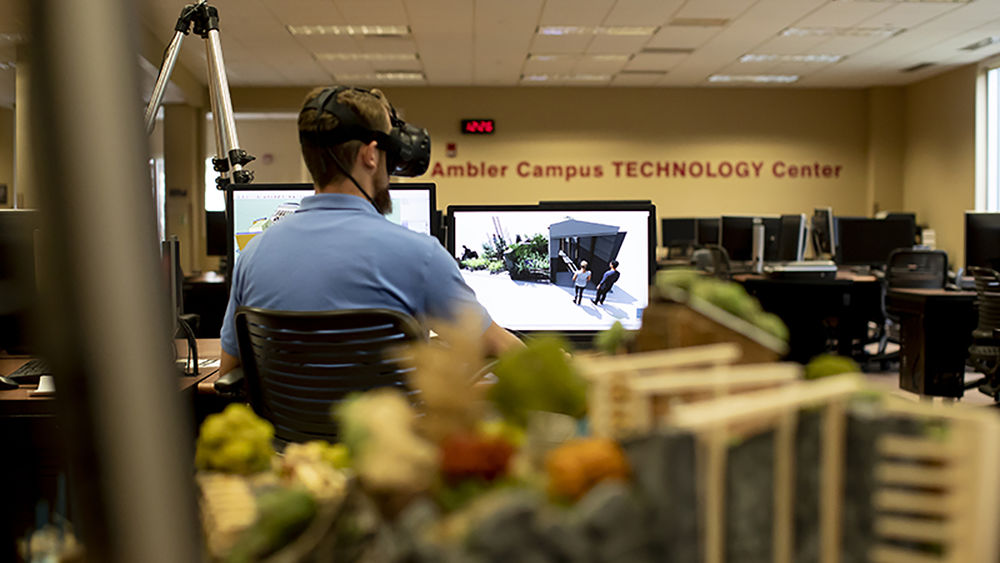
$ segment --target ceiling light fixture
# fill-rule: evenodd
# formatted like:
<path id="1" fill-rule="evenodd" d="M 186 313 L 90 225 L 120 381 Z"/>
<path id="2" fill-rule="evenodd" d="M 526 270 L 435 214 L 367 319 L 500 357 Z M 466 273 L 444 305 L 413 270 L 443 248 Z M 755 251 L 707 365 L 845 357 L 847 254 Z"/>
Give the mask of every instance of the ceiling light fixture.
<path id="1" fill-rule="evenodd" d="M 393 37 L 404 37 L 410 34 L 410 26 L 350 25 L 289 25 L 285 27 L 293 35 L 351 35 Z"/>
<path id="2" fill-rule="evenodd" d="M 13 61 L 3 61 L 5 62 L 0 62 L 0 70 L 12 70 L 16 68 L 16 63 Z"/>
<path id="3" fill-rule="evenodd" d="M 708 79 L 709 82 L 716 83 L 793 83 L 799 80 L 799 75 L 711 75 Z"/>
<path id="4" fill-rule="evenodd" d="M 532 74 L 528 75 L 522 75 L 521 80 L 525 82 L 569 81 L 576 82 L 604 82 L 611 79 L 611 75 L 607 74 Z"/>
<path id="5" fill-rule="evenodd" d="M 672 27 L 722 27 L 727 25 L 731 21 L 726 18 L 686 18 L 682 17 L 671 20 L 668 25 Z"/>
<path id="6" fill-rule="evenodd" d="M 738 61 L 742 63 L 769 62 L 788 62 L 811 63 L 835 63 L 845 59 L 844 55 L 815 54 L 793 55 L 761 54 L 745 54 Z"/>
<path id="7" fill-rule="evenodd" d="M 411 61 L 419 59 L 417 53 L 317 53 L 315 56 L 317 60 L 336 61 Z"/>
<path id="8" fill-rule="evenodd" d="M 915 3 L 968 3 L 973 0 L 847 0 L 845 1 L 854 2 L 876 2 Z"/>
<path id="9" fill-rule="evenodd" d="M 592 35 L 633 36 L 646 36 L 654 34 L 658 28 L 654 26 L 616 26 L 598 27 L 576 26 L 541 26 L 537 28 L 537 35 L 557 36 L 574 35 Z"/>
<path id="10" fill-rule="evenodd" d="M 999 43 L 1000 43 L 1000 36 L 991 36 L 961 48 L 961 50 L 973 51 L 982 48 Z"/>
<path id="11" fill-rule="evenodd" d="M 583 55 L 567 54 L 528 54 L 527 61 L 545 62 L 560 61 L 567 61 L 581 59 L 589 59 L 595 61 L 610 62 L 625 61 L 629 60 L 630 55 L 624 54 L 587 54 Z"/>
<path id="12" fill-rule="evenodd" d="M 387 71 L 365 74 L 335 74 L 338 80 L 363 82 L 368 81 L 422 81 L 426 79 L 422 72 L 396 71 Z"/>
<path id="13" fill-rule="evenodd" d="M 906 29 L 891 27 L 881 27 L 867 28 L 863 27 L 853 28 L 802 28 L 790 27 L 783 30 L 779 35 L 789 37 L 832 36 L 869 37 L 881 37 L 888 38 L 902 33 Z"/>

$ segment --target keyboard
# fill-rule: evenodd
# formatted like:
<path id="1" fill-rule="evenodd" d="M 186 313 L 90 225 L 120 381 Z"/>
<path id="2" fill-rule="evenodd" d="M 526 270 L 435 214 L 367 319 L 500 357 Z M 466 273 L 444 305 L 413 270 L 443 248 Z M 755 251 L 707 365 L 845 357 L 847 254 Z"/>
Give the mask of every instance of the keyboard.
<path id="1" fill-rule="evenodd" d="M 18 368 L 7 377 L 20 384 L 36 384 L 42 375 L 51 375 L 52 371 L 44 360 L 38 359 L 32 359 L 27 362 Z"/>

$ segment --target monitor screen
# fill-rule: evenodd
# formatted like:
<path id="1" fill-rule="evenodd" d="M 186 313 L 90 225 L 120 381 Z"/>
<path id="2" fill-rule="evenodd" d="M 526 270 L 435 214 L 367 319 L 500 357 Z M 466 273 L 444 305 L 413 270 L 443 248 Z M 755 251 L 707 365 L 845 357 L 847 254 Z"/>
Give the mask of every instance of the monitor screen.
<path id="1" fill-rule="evenodd" d="M 449 206 L 449 248 L 459 262 L 462 275 L 497 324 L 511 330 L 580 332 L 604 330 L 617 321 L 630 330 L 640 327 L 642 313 L 648 304 L 648 292 L 655 255 L 655 209 L 651 204 L 587 209 L 579 203 L 559 208 L 558 204 L 531 206 Z M 614 259 L 618 261 L 620 276 L 602 305 L 593 304 L 596 287 Z M 580 305 L 574 304 L 573 270 L 578 268 L 586 260 L 591 276 Z"/>
<path id="2" fill-rule="evenodd" d="M 826 254 L 831 255 L 836 255 L 835 241 L 836 237 L 832 208 L 828 207 L 824 208 L 815 208 L 811 223 L 812 241 L 815 253 L 818 255 Z"/>
<path id="3" fill-rule="evenodd" d="M 765 228 L 765 238 L 764 257 L 765 261 L 772 261 L 777 260 L 778 252 L 777 242 L 781 229 L 781 217 L 749 216 L 723 216 L 720 221 L 719 238 L 719 244 L 726 250 L 730 260 L 736 262 L 748 262 L 753 260 L 753 222 L 755 218 L 761 218 Z"/>
<path id="4" fill-rule="evenodd" d="M 696 232 L 697 234 L 696 243 L 703 246 L 711 244 L 715 245 L 719 244 L 720 219 L 717 216 L 712 218 L 700 218 L 696 219 Z"/>
<path id="5" fill-rule="evenodd" d="M 38 228 L 38 216 L 36 211 L 0 209 L 0 349 L 13 353 L 21 353 L 30 352 L 33 347 L 28 335 L 37 300 L 35 232 Z"/>
<path id="6" fill-rule="evenodd" d="M 975 266 L 989 268 L 1000 272 L 1000 213 L 972 212 L 965 212 L 965 262 L 966 268 Z"/>
<path id="7" fill-rule="evenodd" d="M 886 264 L 890 252 L 898 248 L 913 248 L 915 233 L 915 225 L 912 218 L 879 219 L 848 217 L 838 217 L 836 222 L 838 235 L 837 262 L 844 265 L 879 266 Z"/>
<path id="8" fill-rule="evenodd" d="M 804 261 L 805 243 L 806 219 L 805 213 L 796 215 L 782 215 L 780 219 L 781 225 L 777 248 L 777 260 L 784 261 Z"/>
<path id="9" fill-rule="evenodd" d="M 661 221 L 661 246 L 667 247 L 695 245 L 697 239 L 697 227 L 695 218 L 663 218 Z"/>
<path id="10" fill-rule="evenodd" d="M 232 187 L 231 222 L 230 228 L 234 257 L 229 262 L 233 265 L 250 240 L 284 217 L 295 212 L 303 198 L 315 194 L 312 184 L 259 184 L 239 185 Z M 431 183 L 409 183 L 403 184 L 391 183 L 390 194 L 394 210 L 385 217 L 391 221 L 414 231 L 430 235 L 435 233 L 432 224 L 436 205 L 435 196 L 435 185 Z"/>
<path id="11" fill-rule="evenodd" d="M 206 229 L 206 254 L 209 256 L 223 256 L 227 255 L 227 230 L 226 213 L 223 211 L 206 211 L 205 227 Z"/>

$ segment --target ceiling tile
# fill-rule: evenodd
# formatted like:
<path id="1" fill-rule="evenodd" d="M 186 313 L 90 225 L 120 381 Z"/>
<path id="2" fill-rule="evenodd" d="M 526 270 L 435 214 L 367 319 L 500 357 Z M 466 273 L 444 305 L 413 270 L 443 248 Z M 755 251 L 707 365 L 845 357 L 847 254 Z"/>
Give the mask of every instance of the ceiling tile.
<path id="1" fill-rule="evenodd" d="M 336 5 L 348 24 L 365 25 L 408 25 L 409 21 L 401 0 L 336 0 Z"/>
<path id="2" fill-rule="evenodd" d="M 759 0 L 688 0 L 683 7 L 674 14 L 674 18 L 721 18 L 732 19 L 737 17 L 757 2 Z"/>
<path id="3" fill-rule="evenodd" d="M 577 64 L 580 59 L 578 55 L 560 57 L 548 60 L 538 60 L 530 59 L 525 61 L 523 65 L 523 74 L 543 74 L 570 73 Z"/>
<path id="4" fill-rule="evenodd" d="M 802 54 L 815 52 L 814 50 L 823 50 L 819 47 L 830 39 L 829 37 L 817 36 L 782 36 L 778 35 L 771 38 L 753 49 L 753 54 Z"/>
<path id="5" fill-rule="evenodd" d="M 581 53 L 585 52 L 593 37 L 592 35 L 576 35 L 558 36 L 536 35 L 533 39 L 530 49 L 532 53 L 549 54 Z"/>
<path id="6" fill-rule="evenodd" d="M 842 27 L 847 28 L 856 26 L 879 13 L 885 11 L 890 8 L 891 4 L 882 2 L 863 2 L 833 1 L 819 8 L 794 23 L 795 27 L 805 28 L 812 27 Z"/>
<path id="7" fill-rule="evenodd" d="M 596 59 L 592 57 L 583 57 L 576 65 L 573 71 L 578 74 L 613 74 L 623 69 L 629 60 L 606 60 Z"/>
<path id="8" fill-rule="evenodd" d="M 689 56 L 685 54 L 647 54 L 639 53 L 626 64 L 625 68 L 629 70 L 668 70 L 672 68 Z"/>
<path id="9" fill-rule="evenodd" d="M 615 0 L 547 0 L 541 13 L 540 25 L 560 25 L 597 26 L 602 23 L 611 10 Z"/>
<path id="10" fill-rule="evenodd" d="M 334 0 L 259 0 L 261 4 L 269 10 L 277 20 L 286 24 L 299 25 L 342 25 L 347 23 L 337 8 Z"/>
<path id="11" fill-rule="evenodd" d="M 604 25 L 611 26 L 644 26 L 665 24 L 678 9 L 684 4 L 684 0 L 618 0 L 604 21 Z"/>
<path id="12" fill-rule="evenodd" d="M 864 27 L 879 27 L 883 26 L 890 27 L 913 28 L 947 12 L 960 8 L 962 4 L 946 3 L 929 3 L 907 2 L 897 4 L 863 21 L 860 25 Z"/>
<path id="13" fill-rule="evenodd" d="M 374 69 L 369 61 L 316 61 L 323 69 L 331 74 L 356 74 L 373 73 Z"/>
<path id="14" fill-rule="evenodd" d="M 706 43 L 721 32 L 723 28 L 719 27 L 663 26 L 650 40 L 647 46 L 662 48 L 697 48 Z"/>
<path id="15" fill-rule="evenodd" d="M 651 36 L 627 36 L 597 35 L 592 40 L 586 50 L 587 53 L 594 54 L 631 54 L 639 51 L 649 40 Z"/>
<path id="16" fill-rule="evenodd" d="M 382 37 L 369 36 L 356 39 L 362 52 L 373 53 L 411 53 L 418 52 L 417 45 L 414 38 Z"/>

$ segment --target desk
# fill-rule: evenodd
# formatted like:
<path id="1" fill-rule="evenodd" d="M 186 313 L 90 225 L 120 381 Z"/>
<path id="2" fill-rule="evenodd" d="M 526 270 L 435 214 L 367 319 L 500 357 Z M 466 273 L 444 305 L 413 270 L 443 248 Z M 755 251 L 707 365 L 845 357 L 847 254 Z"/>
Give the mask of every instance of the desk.
<path id="1" fill-rule="evenodd" d="M 59 476 L 66 473 L 65 444 L 60 440 L 64 433 L 56 412 L 57 403 L 54 396 L 31 396 L 30 392 L 35 389 L 36 385 L 23 385 L 17 389 L 0 391 L 0 487 L 0 558 L 0 562 L 12 558 L 7 549 L 33 525 L 35 503 L 41 499 L 48 499 L 50 506 L 57 497 L 57 482 Z M 198 377 L 177 376 L 177 386 L 194 413 L 207 408 L 198 406 L 201 399 L 216 400 L 199 394 L 199 384 L 207 378 L 215 376 L 219 368 L 200 368 Z M 0 374 L 8 375 L 32 358 L 26 356 L 0 356 Z M 220 352 L 220 342 L 218 338 L 199 340 L 198 345 L 202 358 L 218 359 Z M 194 429 L 203 414 L 197 414 L 190 427 Z M 213 404 L 207 406 L 220 411 L 221 406 Z"/>
<path id="2" fill-rule="evenodd" d="M 861 275 L 841 269 L 833 279 L 773 279 L 757 274 L 740 274 L 733 276 L 734 280 L 744 285 L 748 293 L 757 298 L 764 310 L 778 315 L 789 328 L 789 360 L 805 363 L 827 350 L 830 338 L 836 340 L 838 353 L 849 357 L 854 355 L 856 342 L 863 342 L 867 336 L 867 323 L 871 320 L 882 320 L 882 282 L 872 275 Z"/>
<path id="3" fill-rule="evenodd" d="M 965 363 L 977 319 L 975 307 L 976 292 L 920 289 L 893 289 L 887 292 L 886 305 L 888 313 L 899 318 L 901 339 L 899 385 L 902 389 L 925 395 L 949 397 L 961 397 L 964 393 Z"/>

